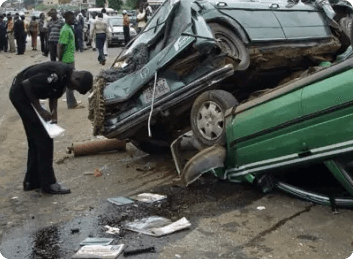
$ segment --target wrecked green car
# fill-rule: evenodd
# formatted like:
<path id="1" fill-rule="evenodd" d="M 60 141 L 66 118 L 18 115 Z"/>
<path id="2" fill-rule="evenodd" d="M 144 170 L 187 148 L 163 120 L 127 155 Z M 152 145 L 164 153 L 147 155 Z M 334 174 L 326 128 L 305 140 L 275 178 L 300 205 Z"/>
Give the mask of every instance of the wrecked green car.
<path id="1" fill-rule="evenodd" d="M 184 166 L 180 158 L 182 153 L 180 147 L 187 136 L 180 137 L 172 144 L 172 151 L 178 172 L 186 184 L 192 183 L 205 173 L 211 173 L 224 180 L 239 182 L 248 182 L 256 185 L 266 193 L 276 187 L 289 193 L 311 201 L 327 205 L 332 204 L 339 206 L 353 206 L 353 175 L 351 158 L 353 151 L 353 57 L 329 67 L 321 67 L 316 71 L 297 78 L 290 82 L 272 89 L 253 99 L 228 109 L 225 114 L 225 146 L 217 145 L 206 148 L 200 147 L 199 135 L 204 133 L 200 128 L 195 128 L 193 132 L 192 145 L 202 150 L 193 157 Z M 294 168 L 311 165 L 319 163 L 324 163 L 336 180 L 344 188 L 346 195 L 340 197 L 309 191 L 287 183 L 280 177 L 283 173 Z M 204 112 L 204 123 L 215 124 L 217 118 L 214 112 Z M 308 181 L 312 172 L 298 179 L 302 182 Z M 298 175 L 299 168 L 292 176 Z M 323 176 L 322 172 L 319 177 Z"/>
<path id="2" fill-rule="evenodd" d="M 147 153 L 165 152 L 173 140 L 190 129 L 191 107 L 196 98 L 207 90 L 220 89 L 229 91 L 241 102 L 254 92 L 265 87 L 275 87 L 284 79 L 299 71 L 305 70 L 323 61 L 332 61 L 347 48 L 350 43 L 347 32 L 352 11 L 350 4 L 340 1 L 331 4 L 325 1 L 292 4 L 283 2 L 270 5 L 265 1 L 229 1 L 219 2 L 199 0 L 166 0 L 155 13 L 141 33 L 129 44 L 127 49 L 117 59 L 109 70 L 101 72 L 95 81 L 93 93 L 90 97 L 90 119 L 93 123 L 94 135 L 103 135 L 108 138 L 129 139 L 136 146 Z M 224 123 L 220 118 L 219 125 L 223 130 L 205 133 L 205 142 L 217 138 L 224 130 Z M 222 115 L 229 106 L 236 105 L 232 99 L 227 104 L 220 107 Z M 265 85 L 268 80 L 259 79 L 263 74 L 272 81 Z M 254 84 L 251 79 L 258 79 Z"/>

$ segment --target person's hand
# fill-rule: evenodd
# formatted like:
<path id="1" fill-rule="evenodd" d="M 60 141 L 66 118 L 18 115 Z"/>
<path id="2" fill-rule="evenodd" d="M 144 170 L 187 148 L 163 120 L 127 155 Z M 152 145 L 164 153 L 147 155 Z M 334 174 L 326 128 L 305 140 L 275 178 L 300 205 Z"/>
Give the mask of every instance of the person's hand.
<path id="1" fill-rule="evenodd" d="M 42 109 L 39 113 L 42 118 L 46 121 L 50 121 L 52 119 L 52 115 L 47 111 L 48 110 Z"/>

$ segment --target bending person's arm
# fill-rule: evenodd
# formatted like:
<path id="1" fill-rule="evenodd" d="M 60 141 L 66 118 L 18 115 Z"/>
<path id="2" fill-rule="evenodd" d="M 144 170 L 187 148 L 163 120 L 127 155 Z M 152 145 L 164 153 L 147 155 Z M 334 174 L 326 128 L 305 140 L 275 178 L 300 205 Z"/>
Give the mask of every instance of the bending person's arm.
<path id="1" fill-rule="evenodd" d="M 46 74 L 41 73 L 37 75 L 23 81 L 22 82 L 26 95 L 30 101 L 31 103 L 45 121 L 48 121 L 52 119 L 52 117 L 50 113 L 44 109 L 42 107 L 40 104 L 39 99 L 34 95 L 32 87 L 33 85 L 33 83 L 41 83 L 43 79 L 46 80 Z"/>

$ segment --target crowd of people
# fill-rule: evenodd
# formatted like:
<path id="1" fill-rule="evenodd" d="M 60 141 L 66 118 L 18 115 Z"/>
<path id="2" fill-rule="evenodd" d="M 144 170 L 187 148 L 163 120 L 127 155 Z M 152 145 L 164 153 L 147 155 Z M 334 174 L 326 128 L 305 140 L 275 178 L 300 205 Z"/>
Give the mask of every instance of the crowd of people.
<path id="1" fill-rule="evenodd" d="M 46 56 L 50 55 L 50 61 L 28 67 L 22 71 L 14 78 L 9 95 L 11 101 L 21 118 L 27 135 L 28 147 L 27 169 L 23 183 L 23 190 L 28 191 L 40 188 L 43 192 L 53 194 L 64 194 L 71 193 L 70 189 L 57 182 L 53 167 L 53 160 L 54 142 L 42 124 L 39 115 L 43 120 L 58 123 L 57 110 L 58 99 L 66 92 L 67 109 L 73 109 L 85 107 L 74 97 L 74 89 L 81 94 L 85 94 L 92 88 L 93 76 L 89 71 L 75 71 L 75 50 L 83 51 L 84 47 L 83 33 L 84 23 L 82 14 L 76 15 L 69 11 L 64 14 L 65 21 L 59 18 L 56 10 L 52 9 L 48 14 L 51 20 L 47 20 L 44 13 L 40 14 L 39 23 L 34 15 L 27 25 L 24 16 L 15 15 L 14 19 L 9 15 L 5 17 L 0 14 L 0 51 L 15 52 L 15 39 L 17 47 L 17 54 L 21 55 L 25 53 L 27 36 L 31 36 L 32 51 L 37 51 L 37 37 L 40 37 L 42 55 Z M 98 60 L 101 64 L 105 65 L 105 55 L 107 55 L 107 38 L 111 37 L 108 27 L 108 17 L 104 8 L 89 23 L 90 36 L 99 52 Z M 123 23 L 126 44 L 129 39 L 129 18 L 126 11 L 123 11 Z M 139 28 L 142 29 L 147 20 L 147 13 L 145 8 L 141 7 L 138 16 Z M 40 103 L 40 99 L 49 99 L 49 112 Z"/>

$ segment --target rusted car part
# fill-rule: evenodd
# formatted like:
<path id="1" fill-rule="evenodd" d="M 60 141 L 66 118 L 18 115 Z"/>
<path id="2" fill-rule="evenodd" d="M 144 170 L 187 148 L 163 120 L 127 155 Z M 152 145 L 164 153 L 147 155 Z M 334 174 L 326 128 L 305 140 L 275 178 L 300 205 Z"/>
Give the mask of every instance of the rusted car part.
<path id="1" fill-rule="evenodd" d="M 123 141 L 115 139 L 110 139 L 112 140 L 102 140 L 98 141 L 84 142 L 72 143 L 72 146 L 67 148 L 67 153 L 71 154 L 73 152 L 76 157 L 79 156 L 92 155 L 97 154 L 103 152 L 107 152 L 112 151 L 119 150 L 123 151 L 126 150 L 126 141 Z"/>

